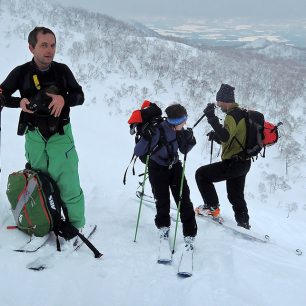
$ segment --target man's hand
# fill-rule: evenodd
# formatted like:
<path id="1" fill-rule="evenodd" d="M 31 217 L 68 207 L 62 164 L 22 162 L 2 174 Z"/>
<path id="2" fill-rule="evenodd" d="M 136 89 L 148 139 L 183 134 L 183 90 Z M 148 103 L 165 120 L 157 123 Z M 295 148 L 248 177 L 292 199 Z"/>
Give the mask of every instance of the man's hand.
<path id="1" fill-rule="evenodd" d="M 53 94 L 49 93 L 45 93 L 52 98 L 52 102 L 50 103 L 48 108 L 51 109 L 52 109 L 51 114 L 52 115 L 55 117 L 59 117 L 64 106 L 65 102 L 64 103 L 64 98 L 60 95 Z"/>
<path id="2" fill-rule="evenodd" d="M 26 98 L 22 98 L 20 102 L 20 107 L 22 110 L 22 111 L 33 114 L 34 112 L 28 109 L 27 106 L 29 103 L 30 105 L 30 101 Z"/>
<path id="3" fill-rule="evenodd" d="M 215 133 L 216 132 L 212 130 L 211 132 L 210 130 L 209 134 L 208 132 L 206 136 L 208 136 L 208 140 L 210 141 L 214 140 Z"/>
<path id="4" fill-rule="evenodd" d="M 215 131 L 213 130 L 209 132 L 209 134 L 208 132 L 206 136 L 208 136 L 208 140 L 210 141 L 214 141 L 218 143 L 219 144 L 221 144 L 221 142 L 218 137 Z"/>
<path id="5" fill-rule="evenodd" d="M 214 117 L 215 115 L 215 107 L 216 107 L 214 103 L 208 103 L 205 109 L 204 108 L 204 113 L 208 119 Z"/>

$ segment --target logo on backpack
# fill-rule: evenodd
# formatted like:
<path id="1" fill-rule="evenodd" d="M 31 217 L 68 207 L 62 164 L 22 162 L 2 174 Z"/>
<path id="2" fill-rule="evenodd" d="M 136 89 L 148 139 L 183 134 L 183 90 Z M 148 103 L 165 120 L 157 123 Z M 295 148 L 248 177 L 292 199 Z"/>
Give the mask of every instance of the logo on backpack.
<path id="1" fill-rule="evenodd" d="M 56 206 L 55 205 L 54 200 L 51 194 L 50 194 L 48 199 L 49 201 L 50 207 L 54 210 L 56 210 Z"/>

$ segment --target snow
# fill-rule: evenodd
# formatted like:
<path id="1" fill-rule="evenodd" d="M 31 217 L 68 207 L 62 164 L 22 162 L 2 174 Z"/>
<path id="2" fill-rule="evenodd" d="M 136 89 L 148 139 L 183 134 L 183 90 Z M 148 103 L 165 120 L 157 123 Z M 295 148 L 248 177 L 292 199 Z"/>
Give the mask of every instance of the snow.
<path id="1" fill-rule="evenodd" d="M 264 38 L 254 38 L 254 39 L 247 43 L 242 46 L 241 48 L 247 48 L 251 49 L 264 48 L 271 43 L 266 39 Z"/>
<path id="2" fill-rule="evenodd" d="M 157 232 L 154 226 L 154 210 L 144 206 L 141 215 L 137 241 L 133 243 L 139 202 L 134 197 L 138 179 L 132 176 L 129 170 L 127 185 L 123 187 L 122 178 L 133 148 L 133 139 L 129 134 L 125 116 L 109 116 L 107 110 L 101 102 L 95 105 L 85 106 L 72 109 L 72 124 L 80 160 L 80 175 L 87 203 L 87 222 L 98 224 L 98 231 L 92 242 L 105 254 L 100 260 L 94 259 L 90 251 L 84 246 L 79 252 L 58 261 L 54 267 L 42 272 L 29 271 L 25 267 L 27 263 L 35 259 L 37 255 L 55 251 L 55 245 L 48 246 L 37 254 L 16 254 L 12 250 L 24 242 L 26 238 L 19 232 L 6 230 L 6 225 L 13 224 L 13 219 L 9 211 L 5 193 L 5 181 L 9 172 L 24 168 L 23 139 L 15 135 L 18 110 L 4 109 L 2 116 L 2 157 L 1 198 L 2 205 L 1 212 L 2 226 L 0 230 L 0 259 L 2 263 L 1 273 L 5 280 L 1 284 L 1 305 L 10 306 L 19 305 L 21 296 L 25 305 L 41 305 L 52 306 L 61 304 L 74 306 L 83 305 L 201 305 L 253 305 L 287 305 L 291 303 L 302 306 L 306 300 L 306 295 L 302 285 L 306 278 L 305 255 L 295 256 L 295 248 L 305 248 L 305 211 L 294 212 L 287 218 L 285 209 L 278 207 L 277 203 L 281 201 L 282 193 L 276 193 L 264 204 L 255 199 L 248 199 L 252 230 L 271 236 L 271 243 L 263 244 L 244 240 L 218 226 L 198 220 L 199 227 L 194 256 L 194 275 L 189 279 L 179 279 L 176 274 L 183 243 L 180 224 L 177 239 L 177 248 L 172 266 L 157 265 L 158 239 Z M 198 147 L 187 159 L 187 178 L 192 191 L 191 195 L 195 205 L 201 202 L 196 186 L 193 173 L 198 166 L 208 162 L 208 154 L 203 161 Z M 225 194 L 225 187 L 223 183 L 217 185 L 220 195 L 223 217 L 233 220 L 233 215 Z M 259 164 L 254 163 L 247 181 L 246 192 L 257 193 L 253 188 L 252 179 L 260 174 Z M 300 185 L 296 191 L 297 203 L 303 203 L 305 194 Z M 18 296 L 16 292 L 16 280 L 24 280 L 18 285 Z M 141 163 L 136 165 L 139 174 L 143 167 Z M 149 183 L 144 188 L 150 193 Z M 174 230 L 173 223 L 171 234 L 173 240 Z M 197 139 L 202 142 L 200 134 Z"/>
<path id="3" fill-rule="evenodd" d="M 86 199 L 86 215 L 88 224 L 98 224 L 98 231 L 91 242 L 105 255 L 100 259 L 94 259 L 91 252 L 85 247 L 68 257 L 55 253 L 55 245 L 51 243 L 36 254 L 24 254 L 11 251 L 26 242 L 27 236 L 16 230 L 7 230 L 5 226 L 14 224 L 5 193 L 8 174 L 14 171 L 23 169 L 25 163 L 24 150 L 24 138 L 16 135 L 19 110 L 6 108 L 2 112 L 1 133 L 0 246 L 1 278 L 0 289 L 0 305 L 5 306 L 29 305 L 34 306 L 82 306 L 86 305 L 141 306 L 198 305 L 221 306 L 269 306 L 306 305 L 306 293 L 303 288 L 306 281 L 306 212 L 305 171 L 303 167 L 293 169 L 297 174 L 294 181 L 289 179 L 290 189 L 285 191 L 280 188 L 270 190 L 270 185 L 264 178 L 263 172 L 285 176 L 284 162 L 275 158 L 277 151 L 276 146 L 267 149 L 266 158 L 255 161 L 247 178 L 245 190 L 253 232 L 270 235 L 271 243 L 264 244 L 243 239 L 217 225 L 199 219 L 194 256 L 194 273 L 191 278 L 181 279 L 176 275 L 183 244 L 182 230 L 179 223 L 176 247 L 172 265 L 157 265 L 158 237 L 154 222 L 155 210 L 144 205 L 142 208 L 137 240 L 133 242 L 139 203 L 134 194 L 142 177 L 133 176 L 129 168 L 126 186 L 122 184 L 123 175 L 131 157 L 134 143 L 133 137 L 129 134 L 127 109 L 139 107 L 142 101 L 120 101 L 121 113 L 103 103 L 101 96 L 111 95 L 111 89 L 98 82 L 92 82 L 91 87 L 85 88 L 86 101 L 84 105 L 70 109 L 72 126 L 80 162 L 79 166 L 81 183 Z M 195 206 L 202 203 L 193 175 L 197 168 L 210 162 L 209 146 L 203 131 L 208 127 L 205 119 L 194 129 L 198 143 L 188 156 L 186 166 L 186 175 L 191 191 L 191 198 Z M 31 58 L 23 39 L 13 39 L 7 48 L 1 48 L 0 64 L 1 68 L 0 76 L 2 81 L 11 69 Z M 41 272 L 26 270 L 26 265 L 38 256 L 54 251 L 54 256 L 59 258 L 53 267 Z M 225 219 L 233 221 L 233 213 L 226 196 L 225 182 L 216 185 L 220 200 L 222 214 Z M 144 165 L 137 161 L 136 174 L 142 173 Z M 217 144 L 214 149 L 213 161 L 219 161 Z M 296 247 L 305 251 L 302 256 L 295 255 Z M 189 127 L 199 118 L 190 115 Z M 145 192 L 150 194 L 149 182 L 145 182 Z M 267 191 L 260 191 L 259 184 L 264 183 Z M 297 207 L 290 212 L 289 205 L 296 202 Z M 118 77 L 108 82 L 120 83 L 122 79 Z M 171 103 L 172 92 L 170 86 L 167 94 Z M 174 236 L 174 224 L 172 224 L 170 239 Z M 91 103 L 95 97 L 97 103 Z"/>
<path id="4" fill-rule="evenodd" d="M 279 58 L 297 60 L 301 60 L 305 59 L 305 49 L 295 47 L 288 44 L 275 42 L 266 38 L 260 38 L 252 37 L 248 39 L 240 39 L 246 42 L 243 46 L 239 47 L 240 49 L 244 49 L 268 56 L 270 58 Z"/>

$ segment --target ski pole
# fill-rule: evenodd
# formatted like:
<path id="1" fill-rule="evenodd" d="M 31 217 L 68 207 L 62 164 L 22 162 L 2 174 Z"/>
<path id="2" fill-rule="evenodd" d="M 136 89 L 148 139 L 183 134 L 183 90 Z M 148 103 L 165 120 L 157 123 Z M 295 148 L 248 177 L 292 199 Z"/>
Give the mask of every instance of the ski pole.
<path id="1" fill-rule="evenodd" d="M 147 168 L 148 170 L 148 164 L 150 156 L 149 152 L 146 157 L 146 161 L 145 168 L 144 176 L 142 184 L 141 196 L 140 201 L 138 212 L 136 228 L 135 232 L 134 241 L 135 243 L 136 241 L 136 240 L 138 229 L 139 224 L 140 216 L 142 205 L 144 192 L 145 182 L 147 178 L 147 172 L 148 174 Z"/>
<path id="2" fill-rule="evenodd" d="M 196 122 L 193 126 L 192 129 L 194 129 L 201 121 L 206 115 L 205 112 Z"/>
<path id="3" fill-rule="evenodd" d="M 211 146 L 210 159 L 210 165 L 212 163 L 212 159 L 213 149 L 213 139 L 211 139 Z"/>
<path id="4" fill-rule="evenodd" d="M 178 218 L 179 216 L 182 199 L 182 193 L 184 180 L 185 174 L 185 166 L 186 162 L 187 154 L 184 155 L 184 160 L 183 165 L 181 178 L 179 194 L 179 200 L 177 209 L 176 224 L 175 229 L 174 242 L 173 240 L 172 254 L 174 254 L 176 240 L 178 224 Z"/>
<path id="5" fill-rule="evenodd" d="M 204 113 L 196 122 L 193 126 L 192 129 L 194 129 L 201 121 L 207 114 L 205 111 L 206 110 L 203 111 Z M 216 107 L 214 103 L 209 103 L 212 104 L 214 108 Z"/>

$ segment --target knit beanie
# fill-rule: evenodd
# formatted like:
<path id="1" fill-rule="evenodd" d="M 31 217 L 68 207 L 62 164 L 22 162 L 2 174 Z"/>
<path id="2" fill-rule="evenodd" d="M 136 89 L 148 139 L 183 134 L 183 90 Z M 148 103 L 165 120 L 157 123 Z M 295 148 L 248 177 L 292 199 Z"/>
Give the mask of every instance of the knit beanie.
<path id="1" fill-rule="evenodd" d="M 235 102 L 235 98 L 234 93 L 235 87 L 233 87 L 227 84 L 222 84 L 219 90 L 216 95 L 216 101 L 218 102 L 233 103 Z"/>

